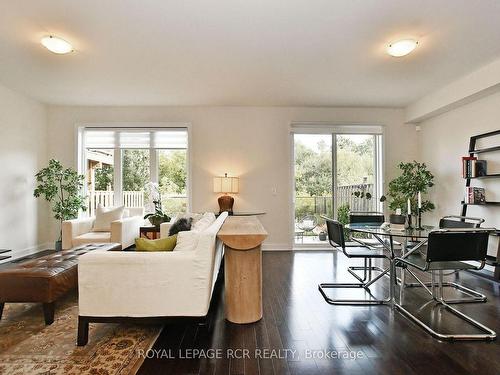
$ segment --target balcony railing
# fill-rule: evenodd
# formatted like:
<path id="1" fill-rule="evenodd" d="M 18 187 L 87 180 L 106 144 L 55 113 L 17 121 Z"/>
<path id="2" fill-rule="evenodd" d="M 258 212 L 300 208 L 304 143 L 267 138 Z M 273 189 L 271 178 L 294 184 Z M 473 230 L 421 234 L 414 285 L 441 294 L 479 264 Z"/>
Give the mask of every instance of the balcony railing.
<path id="1" fill-rule="evenodd" d="M 342 206 L 349 205 L 351 211 L 372 211 L 377 209 L 375 196 L 370 200 L 363 198 L 357 198 L 352 194 L 357 191 L 362 191 L 365 193 L 370 193 L 373 197 L 374 188 L 374 184 L 360 184 L 356 185 L 338 186 L 337 193 L 334 197 L 337 209 Z M 306 215 L 323 215 L 333 217 L 332 196 L 296 196 L 295 201 L 295 217 L 300 220 L 300 218 Z"/>
<path id="2" fill-rule="evenodd" d="M 351 211 L 373 211 L 377 209 L 377 205 L 376 204 L 377 200 L 374 196 L 374 184 L 368 184 L 364 184 L 352 185 L 338 186 L 337 190 L 336 203 L 337 207 L 348 204 Z M 369 193 L 372 195 L 372 199 L 358 198 L 352 194 L 357 191 L 361 191 L 365 193 Z"/>
<path id="3" fill-rule="evenodd" d="M 319 244 L 326 241 L 325 235 L 321 236 L 319 233 L 326 230 L 325 221 L 321 216 L 334 217 L 332 196 L 295 196 L 295 244 Z M 377 210 L 377 199 L 374 195 L 374 184 L 359 184 L 355 185 L 338 186 L 337 193 L 334 198 L 337 211 L 341 206 L 349 205 L 350 211 L 372 211 Z M 314 216 L 316 219 L 316 225 L 314 229 L 309 231 L 303 229 L 301 222 L 307 216 Z M 373 199 L 359 198 L 352 194 L 357 191 L 361 191 L 372 195 Z"/>
<path id="4" fill-rule="evenodd" d="M 88 210 L 89 216 L 94 216 L 96 207 L 100 204 L 104 207 L 112 207 L 114 204 L 114 191 L 88 191 Z M 122 202 L 125 207 L 144 207 L 144 191 L 122 191 Z"/>
<path id="5" fill-rule="evenodd" d="M 90 216 L 94 216 L 96 208 L 100 204 L 104 207 L 112 207 L 114 204 L 114 191 L 89 191 L 88 196 L 87 211 Z M 169 196 L 167 197 L 163 196 L 162 202 L 164 211 L 170 214 L 175 214 L 181 212 L 185 212 L 187 208 L 187 196 Z M 147 210 L 146 204 L 144 191 L 122 191 L 122 204 L 126 207 L 143 207 Z M 151 206 L 151 211 L 154 209 Z"/>

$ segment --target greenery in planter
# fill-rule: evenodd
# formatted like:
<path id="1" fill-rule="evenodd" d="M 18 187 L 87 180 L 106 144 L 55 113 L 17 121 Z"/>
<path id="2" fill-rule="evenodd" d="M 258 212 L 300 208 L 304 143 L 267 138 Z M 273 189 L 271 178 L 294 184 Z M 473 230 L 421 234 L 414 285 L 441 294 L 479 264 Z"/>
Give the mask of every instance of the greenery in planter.
<path id="1" fill-rule="evenodd" d="M 60 231 L 59 242 L 62 238 L 61 227 L 63 221 L 76 218 L 80 209 L 86 211 L 85 197 L 80 194 L 84 181 L 84 176 L 78 174 L 73 168 L 64 168 L 62 164 L 57 160 L 51 159 L 47 167 L 40 170 L 36 175 L 37 186 L 34 191 L 34 196 L 37 197 L 43 196 L 48 202 L 53 203 L 52 210 L 54 214 L 54 218 L 60 222 Z"/>
<path id="2" fill-rule="evenodd" d="M 350 220 L 349 218 L 350 212 L 350 207 L 348 203 L 342 205 L 337 208 L 337 218 L 340 223 L 344 226 L 348 224 Z M 344 236 L 346 239 L 349 238 L 349 234 L 350 232 L 348 229 L 344 228 Z"/>
<path id="3" fill-rule="evenodd" d="M 155 200 L 153 201 L 155 209 L 154 207 L 155 212 L 153 213 L 149 213 L 144 216 L 144 219 L 148 219 L 150 221 L 152 225 L 157 226 L 164 222 L 169 222 L 171 219 L 171 217 L 162 211 L 161 200 Z"/>
<path id="4" fill-rule="evenodd" d="M 423 196 L 433 184 L 434 176 L 427 168 L 426 164 L 414 161 L 412 162 L 402 162 L 397 166 L 402 172 L 400 176 L 391 181 L 389 185 L 388 195 L 391 199 L 389 203 L 390 209 L 394 211 L 399 208 L 404 212 L 407 212 L 407 200 L 410 199 L 412 214 L 417 212 L 418 197 L 417 199 L 418 192 L 421 192 L 422 198 L 422 206 L 420 210 L 421 212 L 432 211 L 436 206 L 428 200 L 424 200 Z"/>

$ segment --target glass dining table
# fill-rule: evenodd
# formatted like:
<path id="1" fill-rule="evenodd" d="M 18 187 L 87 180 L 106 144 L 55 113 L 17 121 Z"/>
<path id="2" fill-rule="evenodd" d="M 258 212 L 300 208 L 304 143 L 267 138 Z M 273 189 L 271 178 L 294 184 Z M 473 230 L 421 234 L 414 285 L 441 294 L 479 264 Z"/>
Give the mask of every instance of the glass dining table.
<path id="1" fill-rule="evenodd" d="M 377 279 L 386 275 L 390 276 L 391 283 L 390 294 L 390 301 L 394 303 L 394 292 L 393 283 L 397 281 L 401 284 L 399 297 L 402 302 L 404 296 L 403 291 L 405 287 L 412 286 L 423 286 L 431 296 L 432 291 L 420 282 L 411 284 L 406 283 L 405 278 L 407 272 L 418 281 L 420 280 L 413 271 L 407 268 L 402 268 L 399 279 L 392 271 L 392 263 L 396 257 L 405 258 L 419 250 L 428 242 L 429 233 L 440 228 L 440 227 L 425 225 L 420 228 L 407 228 L 403 230 L 391 229 L 389 225 L 385 224 L 380 225 L 372 223 L 352 223 L 344 226 L 352 232 L 367 234 L 374 238 L 388 251 L 390 255 L 389 259 L 391 263 L 390 267 L 381 272 L 376 278 Z M 396 249 L 400 243 L 401 249 L 400 254 L 396 254 Z M 401 242 L 396 242 L 396 238 Z"/>

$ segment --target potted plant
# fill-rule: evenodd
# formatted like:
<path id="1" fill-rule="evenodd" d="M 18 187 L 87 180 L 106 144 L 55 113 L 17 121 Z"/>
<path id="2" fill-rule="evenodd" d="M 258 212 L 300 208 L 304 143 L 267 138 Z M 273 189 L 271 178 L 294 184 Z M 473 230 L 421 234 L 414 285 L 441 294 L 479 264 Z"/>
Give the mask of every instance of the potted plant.
<path id="1" fill-rule="evenodd" d="M 161 195 L 158 184 L 154 183 L 148 183 L 147 188 L 149 193 L 150 205 L 153 209 L 153 212 L 145 215 L 143 219 L 148 219 L 152 225 L 157 226 L 164 222 L 169 222 L 172 218 L 162 210 Z"/>
<path id="2" fill-rule="evenodd" d="M 62 164 L 57 160 L 51 159 L 46 167 L 42 169 L 35 175 L 36 179 L 37 185 L 34 191 L 34 196 L 39 197 L 43 195 L 46 200 L 52 204 L 52 210 L 55 219 L 60 221 L 59 233 L 59 237 L 55 244 L 55 250 L 62 250 L 62 234 L 61 230 L 63 221 L 73 219 L 78 217 L 79 210 L 86 211 L 85 198 L 80 193 L 83 186 L 84 176 L 78 174 L 73 168 L 64 168 Z"/>
<path id="3" fill-rule="evenodd" d="M 169 222 L 171 219 L 171 217 L 162 211 L 161 202 L 160 200 L 155 200 L 154 202 L 153 200 L 154 206 L 154 213 L 149 213 L 144 216 L 144 219 L 148 219 L 152 225 L 157 226 L 164 222 Z"/>
<path id="4" fill-rule="evenodd" d="M 389 203 L 390 209 L 394 211 L 400 208 L 403 212 L 407 212 L 407 202 L 409 198 L 412 212 L 417 212 L 418 200 L 418 193 L 424 194 L 427 193 L 428 189 L 434 185 L 433 181 L 434 177 L 432 173 L 427 168 L 426 163 L 412 162 L 402 162 L 397 166 L 402 172 L 400 176 L 392 180 L 389 184 L 388 196 L 392 199 Z M 420 213 L 433 210 L 435 206 L 431 201 L 422 199 Z"/>
<path id="5" fill-rule="evenodd" d="M 322 224 L 320 227 L 320 231 L 318 235 L 320 241 L 326 241 L 327 239 L 327 229 L 326 224 Z"/>
<path id="6" fill-rule="evenodd" d="M 346 204 L 340 205 L 337 209 L 337 217 L 339 222 L 344 225 L 349 224 L 350 205 L 348 203 L 344 203 Z M 344 228 L 344 234 L 345 238 L 349 238 L 350 234 L 350 231 L 346 228 Z"/>

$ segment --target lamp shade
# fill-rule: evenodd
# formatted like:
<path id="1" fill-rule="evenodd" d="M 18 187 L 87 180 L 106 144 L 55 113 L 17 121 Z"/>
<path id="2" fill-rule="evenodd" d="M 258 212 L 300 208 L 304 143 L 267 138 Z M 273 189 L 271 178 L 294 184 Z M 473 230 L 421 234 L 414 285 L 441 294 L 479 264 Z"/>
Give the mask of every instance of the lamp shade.
<path id="1" fill-rule="evenodd" d="M 226 173 L 225 176 L 218 177 L 214 177 L 213 182 L 214 193 L 238 193 L 239 191 L 239 178 L 237 177 L 228 177 Z"/>

